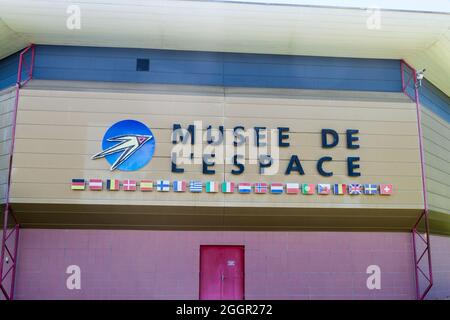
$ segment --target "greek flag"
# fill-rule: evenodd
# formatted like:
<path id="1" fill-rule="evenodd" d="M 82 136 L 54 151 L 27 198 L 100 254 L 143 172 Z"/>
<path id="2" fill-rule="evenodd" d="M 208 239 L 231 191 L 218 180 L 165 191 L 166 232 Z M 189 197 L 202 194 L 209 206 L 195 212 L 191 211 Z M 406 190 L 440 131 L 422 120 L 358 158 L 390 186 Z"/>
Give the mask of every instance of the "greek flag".
<path id="1" fill-rule="evenodd" d="M 198 193 L 202 192 L 202 185 L 203 185 L 201 181 L 190 181 L 189 188 L 190 188 L 190 192 Z"/>

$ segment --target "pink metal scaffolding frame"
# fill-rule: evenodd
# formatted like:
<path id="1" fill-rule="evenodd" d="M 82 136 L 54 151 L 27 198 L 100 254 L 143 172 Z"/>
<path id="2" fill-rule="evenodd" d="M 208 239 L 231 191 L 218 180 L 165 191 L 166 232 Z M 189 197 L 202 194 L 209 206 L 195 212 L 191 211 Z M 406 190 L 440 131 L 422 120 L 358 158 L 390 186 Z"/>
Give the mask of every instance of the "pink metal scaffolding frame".
<path id="1" fill-rule="evenodd" d="M 418 125 L 419 144 L 421 167 L 422 184 L 424 208 L 418 219 L 412 229 L 412 238 L 414 259 L 416 290 L 416 296 L 418 300 L 423 300 L 430 290 L 433 284 L 433 278 L 431 260 L 431 249 L 429 233 L 428 204 L 427 197 L 426 178 L 422 128 L 421 119 L 421 107 L 420 105 L 416 70 L 413 67 L 403 60 L 401 60 L 400 66 L 401 70 L 402 88 L 403 93 L 416 103 L 416 109 Z M 428 261 L 428 271 L 427 274 L 420 265 L 425 256 Z M 417 230 L 422 220 L 424 223 L 424 236 Z M 420 279 L 426 280 L 426 287 L 421 291 Z M 408 91 L 409 86 L 412 82 L 414 93 L 413 97 Z M 424 248 L 420 247 L 417 242 L 417 238 L 419 240 Z M 405 74 L 408 69 L 409 74 Z"/>
<path id="2" fill-rule="evenodd" d="M 3 228 L 1 247 L 0 280 L 0 291 L 5 300 L 12 300 L 14 296 L 15 277 L 17 262 L 19 231 L 19 224 L 14 214 L 9 201 L 10 195 L 10 189 L 12 164 L 15 140 L 16 123 L 18 106 L 19 92 L 20 88 L 32 79 L 35 54 L 35 47 L 31 44 L 20 53 L 19 58 L 17 81 L 15 87 L 15 99 L 13 111 L 11 135 L 11 141 L 9 153 L 9 165 L 5 196 Z M 11 216 L 14 227 L 8 230 L 8 221 Z M 12 245 L 7 242 L 14 234 L 14 240 Z M 29 64 L 27 63 L 26 58 L 27 53 L 31 54 Z M 22 79 L 22 72 L 25 72 L 25 80 Z"/>

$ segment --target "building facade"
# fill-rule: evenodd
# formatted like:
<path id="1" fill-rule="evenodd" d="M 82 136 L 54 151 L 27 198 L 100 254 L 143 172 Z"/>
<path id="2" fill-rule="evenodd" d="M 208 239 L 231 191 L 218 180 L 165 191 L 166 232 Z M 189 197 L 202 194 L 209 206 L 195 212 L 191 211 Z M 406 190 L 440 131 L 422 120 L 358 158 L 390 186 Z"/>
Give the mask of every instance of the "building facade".
<path id="1" fill-rule="evenodd" d="M 417 90 L 420 105 L 416 105 L 414 81 L 408 82 L 414 71 L 401 60 L 302 56 L 94 47 L 36 45 L 21 58 L 32 71 L 32 78 L 24 68 L 23 79 L 31 78 L 17 90 L 15 84 L 20 57 L 17 53 L 0 61 L 0 96 L 2 131 L 2 193 L 9 189 L 10 209 L 19 224 L 17 259 L 3 262 L 3 270 L 16 261 L 15 273 L 6 274 L 5 287 L 9 288 L 15 275 L 14 299 L 415 299 L 434 281 L 427 298 L 442 299 L 450 297 L 450 98 L 425 79 Z M 428 205 L 429 210 L 416 229 L 418 233 L 410 233 Z M 428 278 L 430 256 L 433 279 L 423 278 L 416 263 Z M 422 149 L 419 128 L 424 136 Z M 15 145 L 10 158 L 11 140 Z M 428 218 L 428 229 L 422 224 Z"/>

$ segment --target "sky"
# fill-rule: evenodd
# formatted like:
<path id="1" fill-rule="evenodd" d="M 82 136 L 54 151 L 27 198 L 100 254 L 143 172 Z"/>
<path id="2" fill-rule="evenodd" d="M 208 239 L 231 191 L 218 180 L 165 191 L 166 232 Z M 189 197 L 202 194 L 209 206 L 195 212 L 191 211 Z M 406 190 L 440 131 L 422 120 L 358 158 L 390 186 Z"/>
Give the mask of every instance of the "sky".
<path id="1" fill-rule="evenodd" d="M 410 10 L 415 11 L 424 11 L 443 12 L 450 13 L 450 0 L 339 0 L 266 0 L 221 0 L 221 1 L 244 2 L 268 3 L 287 4 L 312 5 L 325 6 L 361 7 L 363 8 L 374 7 L 378 7 L 382 9 Z"/>

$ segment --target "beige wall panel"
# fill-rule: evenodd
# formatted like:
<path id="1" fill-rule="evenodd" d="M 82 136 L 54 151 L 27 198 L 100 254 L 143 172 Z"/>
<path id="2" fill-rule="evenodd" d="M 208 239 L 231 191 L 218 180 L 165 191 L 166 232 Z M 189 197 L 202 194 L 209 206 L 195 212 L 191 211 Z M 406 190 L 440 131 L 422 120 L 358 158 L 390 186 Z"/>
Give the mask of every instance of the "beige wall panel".
<path id="1" fill-rule="evenodd" d="M 249 104 L 245 105 L 228 103 L 224 113 L 226 117 L 252 118 L 257 119 L 261 118 L 282 119 L 288 114 L 289 118 L 296 119 L 343 120 L 360 121 L 384 121 L 407 122 L 415 122 L 416 116 L 413 109 L 386 109 L 381 112 L 376 107 L 375 103 L 373 108 L 343 107 L 339 108 L 332 106 L 327 107 L 307 106 L 297 107 L 299 106 L 282 106 L 282 112 L 276 112 L 281 109 L 277 104 L 269 105 Z"/>
<path id="2" fill-rule="evenodd" d="M 60 130 L 64 126 L 63 136 L 65 140 L 76 140 L 87 141 L 80 138 L 80 127 L 84 127 L 83 123 L 75 123 L 73 118 L 63 113 L 49 113 L 47 117 L 42 117 L 41 123 L 45 123 L 45 125 L 36 125 L 36 116 L 29 117 L 31 122 L 29 125 L 23 124 L 19 130 L 18 134 L 21 134 L 20 130 L 32 131 L 35 138 L 43 138 L 45 139 L 54 138 L 55 131 Z M 370 134 L 358 133 L 359 144 L 364 144 L 365 148 L 397 148 L 399 144 L 406 149 L 418 149 L 418 138 L 414 135 L 398 135 L 394 136 L 386 134 L 374 135 Z M 289 137 L 290 147 L 298 146 L 301 147 L 316 147 L 321 145 L 321 136 L 320 132 L 315 133 L 289 132 Z M 152 128 L 152 132 L 157 136 L 160 141 L 170 142 L 172 138 L 172 127 L 162 129 Z M 88 141 L 96 141 L 100 144 L 102 139 L 101 133 L 105 131 L 114 121 L 119 121 L 124 118 L 115 118 L 107 123 L 110 125 L 101 125 L 89 126 L 100 132 L 99 138 Z M 344 132 L 339 134 L 340 144 L 333 149 L 345 149 L 346 136 Z M 86 114 L 90 121 L 95 120 L 94 115 Z M 98 121 L 105 121 L 104 116 L 96 114 L 99 118 Z M 275 130 L 273 136 L 276 140 L 279 131 Z M 20 111 L 21 116 L 27 115 L 28 111 Z M 206 131 L 204 128 L 201 133 L 205 138 Z M 143 118 L 142 121 L 150 121 L 151 118 Z M 54 126 L 53 130 L 49 131 L 49 126 Z M 254 135 L 254 131 L 250 130 L 250 134 Z M 38 118 L 41 113 L 37 112 Z M 228 129 L 231 133 L 233 129 Z"/>
<path id="3" fill-rule="evenodd" d="M 337 161 L 346 161 L 347 157 L 352 156 L 358 156 L 362 159 L 373 161 L 394 162 L 417 162 L 418 158 L 417 149 L 390 149 L 389 152 L 381 153 L 379 148 L 364 148 L 350 151 L 345 148 L 324 149 L 319 146 L 315 147 L 302 147 L 291 146 L 291 147 L 279 149 L 279 155 L 271 155 L 275 159 L 280 159 L 289 160 L 292 155 L 298 155 L 300 160 L 317 160 L 323 156 L 330 156 Z M 15 149 L 16 153 L 28 153 L 32 154 L 41 153 L 47 154 L 54 153 L 56 149 L 58 154 L 93 155 L 101 151 L 101 142 L 89 141 L 74 141 L 56 140 L 21 139 L 17 138 Z M 174 146 L 172 143 L 162 142 L 156 136 L 156 145 L 154 156 L 159 157 L 170 156 Z M 254 156 L 248 159 L 258 159 L 256 154 Z M 223 151 L 223 148 L 218 149 Z"/>
<path id="4" fill-rule="evenodd" d="M 372 109 L 375 105 L 380 109 L 389 109 L 414 110 L 414 106 L 409 102 L 388 102 L 376 101 L 376 98 L 370 101 L 366 101 L 356 98 L 352 100 L 347 99 L 339 100 L 333 98 L 327 99 L 326 98 L 320 99 L 308 99 L 301 95 L 295 96 L 283 95 L 284 99 L 280 102 L 279 95 L 274 94 L 264 97 L 264 93 L 256 93 L 252 95 L 245 96 L 241 96 L 230 93 L 225 98 L 226 103 L 236 105 L 244 108 L 248 105 L 257 105 L 264 106 L 268 105 L 293 106 L 298 106 L 298 99 L 301 99 L 304 106 L 320 108 L 325 107 L 347 108 Z"/>
<path id="5" fill-rule="evenodd" d="M 359 120 L 352 121 L 320 120 L 321 119 L 299 121 L 299 119 L 293 119 L 285 118 L 276 120 L 272 119 L 233 118 L 226 118 L 224 122 L 225 127 L 230 128 L 241 125 L 247 128 L 255 126 L 264 126 L 268 128 L 285 127 L 289 127 L 292 132 L 303 132 L 316 133 L 325 128 L 329 128 L 335 130 L 340 133 L 344 133 L 346 129 L 359 129 L 362 134 L 385 134 L 395 135 L 399 134 L 404 135 L 417 135 L 417 125 L 407 122 L 393 122 L 357 121 Z"/>
<path id="6" fill-rule="evenodd" d="M 341 94 L 334 99 L 332 93 L 308 92 L 307 97 L 302 97 L 301 91 L 244 89 L 196 88 L 161 86 L 147 86 L 148 91 L 133 92 L 122 91 L 117 84 L 114 92 L 101 91 L 24 89 L 20 100 L 13 177 L 13 198 L 15 203 L 42 203 L 107 204 L 166 206 L 172 205 L 189 206 L 309 208 L 367 208 L 420 209 L 422 205 L 420 182 L 420 167 L 414 105 L 395 95 L 390 98 L 377 99 L 373 93 Z M 280 149 L 280 170 L 276 175 L 264 176 L 258 174 L 258 166 L 247 164 L 244 175 L 231 175 L 232 165 L 215 164 L 216 175 L 202 175 L 201 164 L 183 165 L 185 174 L 170 173 L 171 132 L 174 122 L 186 126 L 201 119 L 203 127 L 224 125 L 227 130 L 239 124 L 249 128 L 260 126 L 275 128 L 282 126 L 290 127 L 290 147 Z M 274 195 L 210 194 L 143 192 L 70 191 L 71 178 L 153 179 L 219 181 L 225 180 L 253 182 L 259 181 L 278 182 L 296 181 L 306 183 L 393 183 L 395 190 L 393 196 L 336 196 Z M 155 134 L 156 146 L 154 158 L 144 169 L 134 172 L 111 172 L 105 159 L 91 160 L 91 156 L 100 151 L 101 140 L 107 128 L 122 119 L 135 119 L 147 124 Z M 340 145 L 332 149 L 321 149 L 321 128 L 330 128 L 340 132 Z M 288 176 L 283 174 L 293 153 L 299 156 L 306 174 L 302 177 L 295 173 Z M 350 156 L 359 156 L 362 176 L 353 179 L 347 176 L 346 158 Z M 345 148 L 345 129 L 359 129 L 360 149 L 350 150 Z M 332 155 L 334 162 L 325 164 L 326 169 L 333 170 L 335 176 L 327 178 L 318 175 L 315 162 L 324 155 Z"/>

